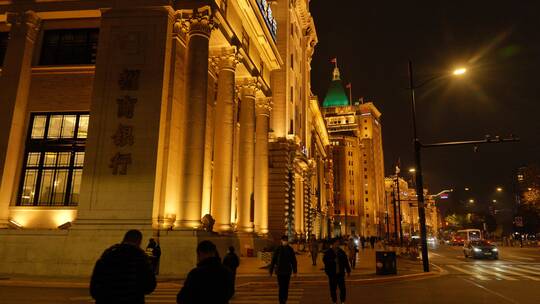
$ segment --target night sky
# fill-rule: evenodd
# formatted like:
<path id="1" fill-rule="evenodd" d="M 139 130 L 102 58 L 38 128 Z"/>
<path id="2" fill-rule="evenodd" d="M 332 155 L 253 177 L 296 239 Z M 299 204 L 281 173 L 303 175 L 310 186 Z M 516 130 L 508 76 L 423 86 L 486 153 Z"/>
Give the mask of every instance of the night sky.
<path id="1" fill-rule="evenodd" d="M 423 143 L 484 138 L 486 134 L 506 136 L 514 134 L 522 138 L 520 143 L 481 145 L 476 153 L 471 146 L 423 150 L 424 181 L 432 194 L 447 188 L 461 189 L 468 186 L 472 190 L 466 194 L 480 203 L 487 203 L 494 199 L 508 203 L 512 200 L 512 178 L 514 170 L 521 165 L 540 161 L 540 5 L 539 1 L 400 1 L 312 0 L 310 5 L 319 40 L 312 64 L 312 89 L 322 103 L 331 79 L 332 66 L 330 59 L 337 56 L 344 84 L 351 81 L 354 101 L 362 96 L 375 103 L 382 113 L 385 170 L 387 175 L 392 174 L 396 160 L 401 157 L 402 171 L 407 176 L 407 169 L 413 166 L 412 130 L 406 61 L 413 60 L 416 83 L 465 64 L 469 72 L 460 79 L 450 77 L 432 82 L 417 90 L 418 127 L 420 139 Z M 495 193 L 496 186 L 504 186 L 504 193 Z"/>

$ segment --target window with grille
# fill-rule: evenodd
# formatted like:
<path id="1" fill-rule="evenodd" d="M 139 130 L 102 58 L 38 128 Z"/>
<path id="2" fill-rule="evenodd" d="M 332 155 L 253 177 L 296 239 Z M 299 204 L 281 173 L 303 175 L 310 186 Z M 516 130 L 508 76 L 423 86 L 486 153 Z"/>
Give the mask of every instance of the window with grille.
<path id="1" fill-rule="evenodd" d="M 99 29 L 95 28 L 87 29 L 72 29 L 50 30 L 44 31 L 40 60 L 39 65 L 62 65 L 85 64 L 96 64 L 96 59 L 99 33 Z"/>
<path id="2" fill-rule="evenodd" d="M 9 33 L 7 32 L 0 32 L 0 67 L 3 66 L 3 63 L 7 49 L 8 41 L 9 37 Z"/>
<path id="3" fill-rule="evenodd" d="M 85 151 L 84 153 L 89 119 L 89 113 L 36 113 L 31 115 L 30 126 L 27 137 L 25 155 L 17 205 L 22 206 L 78 206 Z"/>

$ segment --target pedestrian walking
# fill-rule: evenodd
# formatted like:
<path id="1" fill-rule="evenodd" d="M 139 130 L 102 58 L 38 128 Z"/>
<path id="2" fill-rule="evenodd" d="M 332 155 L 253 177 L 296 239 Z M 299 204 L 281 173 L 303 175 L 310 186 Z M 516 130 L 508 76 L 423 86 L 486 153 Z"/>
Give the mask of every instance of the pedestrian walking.
<path id="1" fill-rule="evenodd" d="M 362 251 L 363 250 L 365 249 L 366 238 L 363 236 L 362 235 L 360 239 Z"/>
<path id="2" fill-rule="evenodd" d="M 125 234 L 121 243 L 106 249 L 96 263 L 92 275 L 90 285 L 90 294 L 97 304 L 140 304 L 145 302 L 144 296 L 153 292 L 156 286 L 156 279 L 147 255 L 140 247 L 142 240 L 142 233 L 138 230 L 130 230 Z"/>
<path id="3" fill-rule="evenodd" d="M 334 239 L 331 248 L 326 251 L 324 255 L 323 260 L 325 267 L 325 272 L 328 277 L 331 298 L 334 304 L 338 303 L 337 302 L 337 287 L 340 291 L 340 300 L 341 304 L 345 304 L 346 298 L 345 273 L 350 276 L 351 268 L 348 261 L 346 253 L 339 247 L 340 242 L 339 239 Z"/>
<path id="4" fill-rule="evenodd" d="M 369 240 L 372 250 L 373 249 L 375 248 L 376 237 L 375 236 L 371 236 Z"/>
<path id="5" fill-rule="evenodd" d="M 215 244 L 208 240 L 204 240 L 199 243 L 196 250 L 198 262 L 197 266 L 189 272 L 182 288 L 177 295 L 177 304 L 228 304 L 234 293 L 233 275 L 230 269 L 222 264 Z"/>
<path id="6" fill-rule="evenodd" d="M 236 278 L 236 271 L 240 264 L 240 260 L 238 256 L 235 252 L 235 248 L 231 245 L 228 252 L 223 259 L 223 265 L 229 268 L 231 271 L 233 275 L 233 289 L 234 291 L 234 287 Z"/>
<path id="7" fill-rule="evenodd" d="M 149 257 L 150 262 L 152 266 L 154 274 L 157 276 L 159 273 L 159 265 L 161 253 L 161 249 L 159 245 L 155 240 L 155 239 L 151 238 L 146 248 L 146 252 Z"/>
<path id="8" fill-rule="evenodd" d="M 288 243 L 288 238 L 285 234 L 281 239 L 281 245 L 274 251 L 271 263 L 269 268 L 270 276 L 275 272 L 277 277 L 279 289 L 279 304 L 286 304 L 288 297 L 288 292 L 291 275 L 293 272 L 296 277 L 297 273 L 297 262 L 294 250 Z"/>
<path id="9" fill-rule="evenodd" d="M 317 259 L 319 251 L 319 244 L 315 236 L 316 235 L 312 235 L 309 248 L 310 248 L 310 252 L 312 260 L 312 265 L 315 266 L 316 266 Z"/>
<path id="10" fill-rule="evenodd" d="M 354 269 L 356 265 L 356 261 L 358 249 L 355 240 L 355 238 L 351 236 L 348 241 L 347 244 L 347 252 L 349 260 L 350 266 Z"/>

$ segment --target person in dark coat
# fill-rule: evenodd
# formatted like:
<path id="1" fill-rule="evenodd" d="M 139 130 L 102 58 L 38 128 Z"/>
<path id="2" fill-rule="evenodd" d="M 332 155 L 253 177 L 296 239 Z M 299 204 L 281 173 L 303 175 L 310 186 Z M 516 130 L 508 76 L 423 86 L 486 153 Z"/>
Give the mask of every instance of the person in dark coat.
<path id="1" fill-rule="evenodd" d="M 309 249 L 310 247 L 310 252 L 312 260 L 312 265 L 316 267 L 316 263 L 319 251 L 319 244 L 317 240 L 315 235 L 312 235 L 311 237 L 310 244 Z"/>
<path id="2" fill-rule="evenodd" d="M 229 252 L 227 253 L 223 259 L 223 265 L 229 268 L 231 271 L 233 275 L 233 287 L 235 282 L 236 276 L 236 271 L 240 264 L 240 261 L 238 256 L 235 252 L 235 248 L 232 246 L 229 247 Z"/>
<path id="3" fill-rule="evenodd" d="M 291 275 L 293 272 L 296 277 L 297 273 L 297 262 L 294 250 L 288 243 L 288 238 L 285 234 L 281 239 L 281 245 L 274 251 L 271 263 L 269 267 L 270 275 L 271 277 L 274 272 L 276 273 L 279 287 L 279 304 L 286 304 L 288 297 L 288 292 Z"/>
<path id="4" fill-rule="evenodd" d="M 369 240 L 370 242 L 371 248 L 373 249 L 375 248 L 376 238 L 375 236 L 371 236 Z"/>
<path id="5" fill-rule="evenodd" d="M 324 255 L 323 260 L 325 267 L 325 272 L 328 277 L 329 282 L 330 292 L 331 298 L 334 304 L 337 302 L 337 289 L 339 286 L 340 294 L 340 298 L 341 304 L 344 304 L 346 299 L 345 273 L 350 276 L 351 270 L 348 259 L 346 254 L 339 246 L 340 242 L 339 239 L 334 239 L 333 243 L 331 248 L 326 251 Z"/>
<path id="6" fill-rule="evenodd" d="M 140 304 L 145 302 L 144 296 L 153 292 L 156 286 L 156 279 L 148 258 L 144 251 L 140 248 L 142 237 L 142 233 L 138 230 L 131 230 L 126 233 L 122 242 L 107 249 L 97 261 L 92 274 L 90 285 L 90 295 L 96 300 L 96 304 Z"/>
<path id="7" fill-rule="evenodd" d="M 183 286 L 177 295 L 177 304 L 228 304 L 234 293 L 233 276 L 232 271 L 221 263 L 216 246 L 211 241 L 205 240 L 200 242 L 197 248 L 197 254 L 198 262 L 197 267 L 191 270 L 188 274 Z"/>
<path id="8" fill-rule="evenodd" d="M 146 252 L 149 257 L 155 276 L 159 274 L 159 265 L 161 253 L 161 249 L 159 245 L 155 240 L 155 239 L 151 238 L 146 248 Z"/>

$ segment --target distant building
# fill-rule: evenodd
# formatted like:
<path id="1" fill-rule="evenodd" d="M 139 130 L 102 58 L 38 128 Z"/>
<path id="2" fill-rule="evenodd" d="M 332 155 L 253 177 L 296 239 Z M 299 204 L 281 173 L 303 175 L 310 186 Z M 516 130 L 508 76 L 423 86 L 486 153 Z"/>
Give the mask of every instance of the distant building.
<path id="1" fill-rule="evenodd" d="M 534 207 L 540 209 L 540 166 L 536 164 L 529 164 L 531 165 L 524 166 L 517 169 L 514 183 L 515 189 L 516 200 L 520 205 Z"/>
<path id="2" fill-rule="evenodd" d="M 400 177 L 397 180 L 395 176 L 385 177 L 385 188 L 387 201 L 388 219 L 388 223 L 387 228 L 392 239 L 397 235 L 399 237 L 400 221 L 401 223 L 401 228 L 404 238 L 409 238 L 413 235 L 420 235 L 420 226 L 418 210 L 418 201 L 415 188 L 410 186 L 406 180 Z M 436 197 L 428 194 L 428 190 L 424 188 L 425 204 L 426 225 L 427 233 L 435 236 L 441 227 L 442 229 L 442 219 L 440 210 L 437 206 Z M 399 180 L 399 196 L 397 189 L 398 180 Z"/>
<path id="3" fill-rule="evenodd" d="M 346 94 L 342 83 L 339 69 L 336 64 L 328 92 L 323 102 L 323 113 L 330 138 L 334 175 L 333 191 L 334 201 L 334 229 L 337 233 L 346 234 L 355 233 L 365 235 L 384 235 L 385 215 L 384 168 L 382 139 L 382 129 L 380 119 L 381 114 L 372 102 L 351 104 Z"/>

